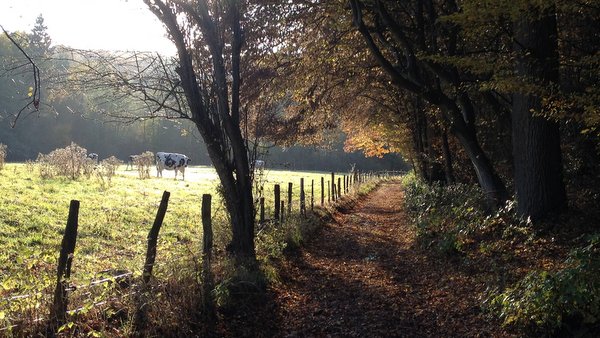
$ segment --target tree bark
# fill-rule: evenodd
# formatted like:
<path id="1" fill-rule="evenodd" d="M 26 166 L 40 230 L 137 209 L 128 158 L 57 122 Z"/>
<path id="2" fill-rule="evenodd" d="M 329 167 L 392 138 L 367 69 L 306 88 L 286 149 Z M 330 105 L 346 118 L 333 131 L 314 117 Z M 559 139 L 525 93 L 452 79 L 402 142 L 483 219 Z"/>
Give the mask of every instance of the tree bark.
<path id="1" fill-rule="evenodd" d="M 449 145 L 447 129 L 445 127 L 442 134 L 442 144 L 444 164 L 444 170 L 447 184 L 453 184 L 455 181 L 453 168 L 452 163 L 452 156 Z"/>
<path id="2" fill-rule="evenodd" d="M 413 150 L 415 153 L 415 166 L 414 164 L 415 171 L 418 177 L 427 182 L 429 182 L 429 177 L 426 169 L 425 150 L 427 141 L 426 136 L 426 122 L 419 104 L 420 98 L 415 98 L 415 103 L 413 109 L 413 122 L 414 124 L 412 129 L 413 145 Z"/>
<path id="3" fill-rule="evenodd" d="M 501 206 L 508 198 L 508 193 L 501 179 L 494 169 L 491 162 L 484 152 L 476 138 L 474 131 L 467 130 L 460 128 L 456 128 L 452 131 L 462 145 L 467 155 L 471 161 L 475 170 L 479 183 L 486 196 L 488 203 L 491 208 L 495 208 Z"/>
<path id="4" fill-rule="evenodd" d="M 533 112 L 540 112 L 542 108 L 542 98 L 540 93 L 531 90 L 528 92 L 518 92 L 513 95 L 512 120 L 512 128 L 515 186 L 517 202 L 517 213 L 537 221 L 546 217 L 551 213 L 559 211 L 566 206 L 566 195 L 563 180 L 559 129 L 557 124 L 539 116 L 534 116 Z M 528 85 L 544 86 L 559 83 L 557 29 L 554 8 L 543 9 L 533 8 L 514 23 L 514 48 L 517 53 L 516 66 L 516 75 L 526 80 Z"/>
<path id="5" fill-rule="evenodd" d="M 232 86 L 230 94 L 227 82 L 226 53 L 225 43 L 222 39 L 221 27 L 218 23 L 217 13 L 210 13 L 207 1 L 197 1 L 195 6 L 182 2 L 178 4 L 180 9 L 189 15 L 191 22 L 197 25 L 210 53 L 213 79 L 210 88 L 203 88 L 197 77 L 202 71 L 195 68 L 203 66 L 194 62 L 188 43 L 177 20 L 177 15 L 167 1 L 153 0 L 144 0 L 149 8 L 165 25 L 178 51 L 179 66 L 177 70 L 181 80 L 181 84 L 191 113 L 191 119 L 195 124 L 205 142 L 209 156 L 220 179 L 225 206 L 231 220 L 232 238 L 227 250 L 241 262 L 246 259 L 255 260 L 254 234 L 254 207 L 252 195 L 252 187 L 247 148 L 241 132 L 239 115 L 240 61 L 241 50 L 243 43 L 238 2 L 230 2 L 228 9 L 231 20 L 225 24 L 233 31 L 231 39 Z"/>

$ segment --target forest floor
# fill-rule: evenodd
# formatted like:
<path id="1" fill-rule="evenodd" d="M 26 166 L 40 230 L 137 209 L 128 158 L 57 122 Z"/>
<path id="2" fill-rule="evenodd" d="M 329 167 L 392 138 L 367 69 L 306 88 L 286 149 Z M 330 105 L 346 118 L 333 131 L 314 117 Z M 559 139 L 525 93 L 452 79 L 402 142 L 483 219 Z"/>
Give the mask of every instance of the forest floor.
<path id="1" fill-rule="evenodd" d="M 357 202 L 351 209 L 339 212 L 304 246 L 280 262 L 281 282 L 270 286 L 266 296 L 252 308 L 240 308 L 223 316 L 216 334 L 220 336 L 288 337 L 511 337 L 499 324 L 484 313 L 481 306 L 486 286 L 486 268 L 464 263 L 458 258 L 439 257 L 430 250 L 423 249 L 417 244 L 415 231 L 402 207 L 403 191 L 399 182 L 387 182 Z"/>

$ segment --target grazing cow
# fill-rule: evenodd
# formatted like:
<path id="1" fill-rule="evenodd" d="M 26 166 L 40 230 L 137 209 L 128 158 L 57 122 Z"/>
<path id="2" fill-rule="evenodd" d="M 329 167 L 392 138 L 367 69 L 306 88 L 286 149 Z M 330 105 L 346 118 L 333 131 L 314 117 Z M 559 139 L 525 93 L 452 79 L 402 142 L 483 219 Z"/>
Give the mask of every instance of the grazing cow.
<path id="1" fill-rule="evenodd" d="M 133 170 L 133 166 L 136 160 L 139 156 L 140 155 L 129 155 L 127 164 L 126 169 L 127 170 Z"/>
<path id="2" fill-rule="evenodd" d="M 158 152 L 156 154 L 156 159 L 157 177 L 162 177 L 162 170 L 166 169 L 175 171 L 175 179 L 176 179 L 178 171 L 182 172 L 183 180 L 185 180 L 185 169 L 191 161 L 186 155 L 176 153 Z"/>

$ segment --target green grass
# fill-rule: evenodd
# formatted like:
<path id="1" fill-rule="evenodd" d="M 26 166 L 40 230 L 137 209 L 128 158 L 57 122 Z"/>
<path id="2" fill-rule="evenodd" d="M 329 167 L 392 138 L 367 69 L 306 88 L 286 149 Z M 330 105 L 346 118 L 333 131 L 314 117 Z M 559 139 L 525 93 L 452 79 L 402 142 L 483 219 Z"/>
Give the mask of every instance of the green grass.
<path id="1" fill-rule="evenodd" d="M 160 234 L 157 261 L 156 274 L 187 266 L 190 260 L 198 259 L 201 246 L 201 219 L 200 215 L 201 195 L 207 193 L 213 194 L 213 220 L 217 245 L 226 241 L 227 221 L 216 192 L 218 181 L 214 172 L 210 167 L 191 167 L 186 173 L 186 181 L 174 180 L 172 172 L 165 172 L 163 178 L 138 179 L 135 171 L 125 171 L 122 166 L 108 187 L 94 178 L 73 180 L 61 178 L 42 179 L 34 166 L 23 164 L 8 164 L 0 172 L 0 184 L 4 191 L 0 198 L 0 298 L 40 291 L 48 291 L 55 281 L 55 267 L 68 213 L 69 201 L 73 199 L 80 200 L 79 228 L 71 278 L 77 284 L 84 284 L 94 279 L 99 271 L 115 269 L 126 270 L 139 274 L 142 268 L 146 247 L 146 236 L 153 222 L 163 190 L 172 192 L 168 209 Z M 300 177 L 304 177 L 307 203 L 307 209 L 310 205 L 310 181 L 315 180 L 315 205 L 320 204 L 320 178 L 330 179 L 330 173 L 266 170 L 264 175 L 267 216 L 272 213 L 273 184 L 282 184 L 282 198 L 287 197 L 287 181 L 294 184 L 293 209 L 298 210 Z"/>
<path id="2" fill-rule="evenodd" d="M 249 279 L 257 284 L 276 282 L 278 278 L 276 263 L 286 251 L 302 245 L 320 224 L 320 218 L 338 204 L 328 204 L 315 215 L 299 216 L 300 177 L 305 179 L 306 209 L 310 208 L 312 180 L 314 183 L 314 206 L 320 206 L 321 176 L 329 184 L 331 173 L 267 170 L 256 178 L 263 188 L 267 220 L 273 216 L 273 186 L 281 184 L 281 198 L 287 200 L 288 181 L 293 183 L 292 213 L 283 224 L 271 223 L 257 224 L 256 249 L 261 272 L 253 277 L 230 269 L 231 262 L 224 253 L 231 234 L 226 216 L 217 192 L 219 182 L 213 169 L 209 167 L 189 167 L 186 171 L 186 181 L 173 180 L 173 172 L 165 172 L 163 178 L 139 179 L 136 171 L 128 171 L 122 165 L 109 185 L 96 178 L 72 180 L 63 178 L 42 179 L 36 166 L 29 164 L 7 164 L 0 172 L 0 185 L 4 188 L 0 198 L 0 317 L 0 335 L 34 336 L 44 332 L 56 279 L 56 265 L 71 199 L 80 200 L 78 235 L 70 282 L 78 288 L 69 293 L 69 309 L 84 309 L 69 322 L 65 332 L 73 333 L 77 331 L 91 333 L 108 331 L 128 337 L 133 329 L 131 320 L 139 307 L 131 293 L 138 288 L 120 289 L 117 283 L 91 287 L 86 286 L 92 281 L 126 271 L 133 273 L 135 284 L 141 274 L 146 252 L 146 237 L 153 222 L 164 190 L 171 192 L 168 209 L 160 233 L 152 283 L 153 294 L 150 306 L 149 326 L 157 336 L 164 330 L 183 333 L 191 331 L 190 323 L 195 322 L 199 296 L 199 279 L 202 263 L 201 196 L 207 193 L 213 195 L 213 224 L 215 256 L 212 266 L 218 279 L 214 290 L 218 303 L 227 304 L 232 301 L 227 292 L 236 292 L 236 285 L 249 285 L 253 283 L 236 283 L 236 278 Z M 362 184 L 354 193 L 361 194 L 374 185 Z M 351 193 L 340 202 L 353 198 Z M 16 299 L 20 294 L 30 296 Z M 324 198 L 327 204 L 327 186 Z M 103 306 L 93 306 L 101 301 Z"/>

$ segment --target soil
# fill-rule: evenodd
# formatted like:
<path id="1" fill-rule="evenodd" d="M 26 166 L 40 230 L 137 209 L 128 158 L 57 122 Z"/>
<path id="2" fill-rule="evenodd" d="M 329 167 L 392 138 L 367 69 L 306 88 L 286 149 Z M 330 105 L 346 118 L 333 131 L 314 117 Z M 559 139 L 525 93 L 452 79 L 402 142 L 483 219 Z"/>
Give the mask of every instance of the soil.
<path id="1" fill-rule="evenodd" d="M 291 337 L 510 337 L 510 333 L 505 331 L 495 319 L 485 313 L 481 306 L 489 275 L 488 268 L 467 263 L 459 257 L 450 258 L 438 256 L 430 250 L 423 249 L 416 242 L 415 230 L 402 208 L 403 191 L 399 182 L 386 183 L 355 204 L 353 208 L 334 215 L 333 220 L 323 226 L 310 242 L 280 263 L 281 282 L 270 286 L 265 298 L 260 300 L 252 307 L 242 307 L 221 316 L 217 336 Z"/>

